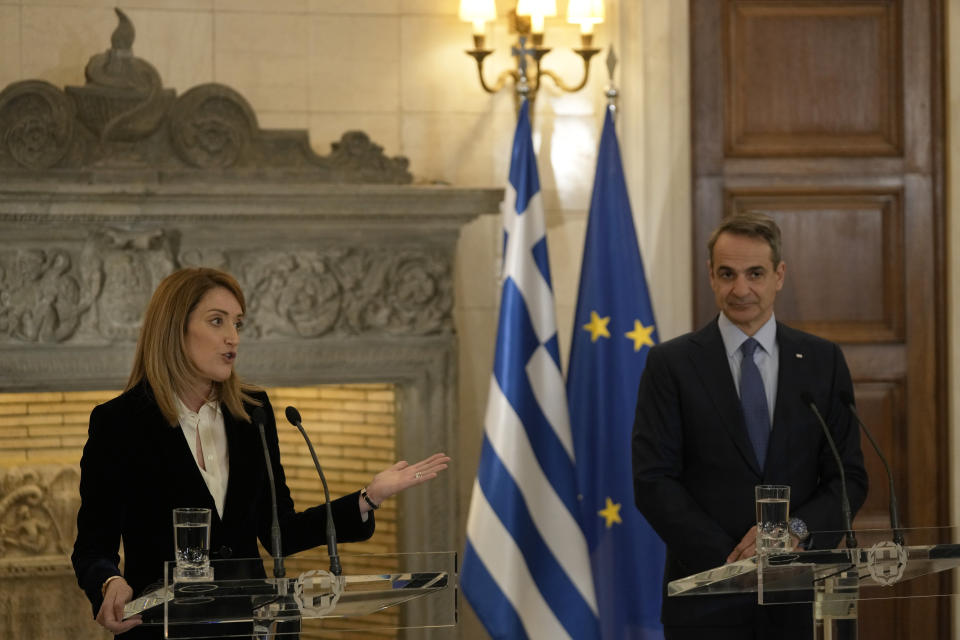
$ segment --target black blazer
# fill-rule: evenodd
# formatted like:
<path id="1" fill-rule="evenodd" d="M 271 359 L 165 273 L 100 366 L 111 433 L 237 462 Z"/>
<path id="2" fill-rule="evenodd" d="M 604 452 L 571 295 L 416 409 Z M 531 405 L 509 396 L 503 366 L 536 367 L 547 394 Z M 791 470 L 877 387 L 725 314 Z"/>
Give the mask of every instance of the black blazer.
<path id="1" fill-rule="evenodd" d="M 852 395 L 852 383 L 843 355 L 835 344 L 778 323 L 779 367 L 777 395 L 765 470 L 759 470 L 743 420 L 739 399 L 716 319 L 702 329 L 651 348 L 640 384 L 632 441 L 633 472 L 636 505 L 667 545 L 664 583 L 720 565 L 756 521 L 753 487 L 758 484 L 783 484 L 791 486 L 790 514 L 804 520 L 811 532 L 843 530 L 839 472 L 821 428 L 800 395 L 810 393 L 831 430 L 844 464 L 850 502 L 854 513 L 862 504 L 867 494 L 867 477 L 862 458 L 858 426 L 839 398 L 841 391 Z M 756 598 L 666 598 L 661 616 L 665 625 L 750 624 L 756 609 Z M 837 539 L 820 539 L 819 544 L 836 545 Z"/>
<path id="2" fill-rule="evenodd" d="M 163 562 L 174 560 L 172 510 L 177 507 L 206 507 L 211 509 L 211 558 L 258 558 L 258 539 L 270 549 L 271 498 L 259 430 L 253 425 L 234 417 L 223 407 L 229 457 L 229 476 L 222 520 L 180 428 L 166 423 L 146 382 L 93 409 L 87 441 L 82 454 L 78 530 L 72 560 L 78 582 L 91 602 L 95 617 L 102 603 L 101 586 L 110 575 L 120 575 L 118 549 L 122 538 L 125 555 L 124 577 L 137 596 L 149 585 L 162 580 Z M 290 555 L 325 543 L 326 510 L 318 505 L 298 513 L 294 509 L 280 459 L 274 414 L 265 392 L 252 394 L 264 404 L 265 430 L 275 478 L 283 555 Z M 338 540 L 348 542 L 368 539 L 375 529 L 372 511 L 362 523 L 357 492 L 332 502 Z"/>

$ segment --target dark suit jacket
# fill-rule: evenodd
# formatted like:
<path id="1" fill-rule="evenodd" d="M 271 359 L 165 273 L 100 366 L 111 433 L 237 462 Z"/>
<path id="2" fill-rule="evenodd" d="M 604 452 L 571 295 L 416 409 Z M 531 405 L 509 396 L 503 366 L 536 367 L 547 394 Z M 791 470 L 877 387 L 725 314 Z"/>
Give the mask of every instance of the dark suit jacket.
<path id="1" fill-rule="evenodd" d="M 125 554 L 124 576 L 137 597 L 147 586 L 163 579 L 163 562 L 174 560 L 172 510 L 177 507 L 206 507 L 211 509 L 211 558 L 258 558 L 258 539 L 270 549 L 271 500 L 262 445 L 257 427 L 234 417 L 223 407 L 229 457 L 229 476 L 222 520 L 180 428 L 166 423 L 148 385 L 144 383 L 93 409 L 81 463 L 79 527 L 72 558 L 78 583 L 88 596 L 95 616 L 102 604 L 101 586 L 110 575 L 120 575 L 118 548 L 122 538 Z M 255 394 L 262 403 L 266 419 L 265 430 L 275 478 L 283 555 L 290 555 L 325 543 L 326 510 L 318 506 L 296 513 L 280 460 L 276 424 L 266 393 Z M 357 492 L 331 503 L 339 541 L 354 541 L 368 539 L 375 529 L 372 511 L 365 523 L 361 521 Z"/>
<path id="2" fill-rule="evenodd" d="M 810 409 L 801 402 L 801 393 L 810 393 L 833 434 L 844 465 L 850 502 L 854 513 L 864 501 L 868 489 L 857 425 L 837 395 L 844 390 L 852 396 L 852 382 L 843 356 L 837 345 L 778 323 L 779 373 L 774 416 L 765 470 L 760 471 L 744 424 L 741 407 L 716 319 L 702 329 L 651 348 L 640 384 L 632 442 L 635 499 L 637 506 L 667 545 L 665 582 L 719 566 L 756 521 L 754 486 L 760 484 L 782 484 L 791 486 L 790 514 L 804 520 L 811 532 L 843 530 L 839 472 L 822 430 Z M 661 616 L 665 625 L 694 626 L 750 625 L 756 615 L 756 597 L 691 597 L 665 598 Z"/>

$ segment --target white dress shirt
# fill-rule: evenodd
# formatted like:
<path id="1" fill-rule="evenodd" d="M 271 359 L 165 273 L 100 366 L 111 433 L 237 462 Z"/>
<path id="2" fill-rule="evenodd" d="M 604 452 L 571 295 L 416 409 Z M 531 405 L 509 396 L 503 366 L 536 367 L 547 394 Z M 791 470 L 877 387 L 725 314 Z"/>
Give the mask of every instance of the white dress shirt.
<path id="1" fill-rule="evenodd" d="M 180 425 L 192 455 L 214 501 L 218 514 L 222 519 L 229 472 L 229 461 L 224 419 L 218 401 L 207 401 L 197 413 L 192 411 L 177 397 L 177 405 Z M 197 435 L 198 431 L 204 458 L 204 468 L 201 468 L 197 457 Z"/>

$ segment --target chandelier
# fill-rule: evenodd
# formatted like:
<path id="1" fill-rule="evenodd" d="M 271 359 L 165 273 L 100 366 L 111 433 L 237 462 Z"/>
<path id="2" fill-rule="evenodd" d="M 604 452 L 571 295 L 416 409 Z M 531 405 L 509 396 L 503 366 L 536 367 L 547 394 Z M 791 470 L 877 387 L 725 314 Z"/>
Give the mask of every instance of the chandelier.
<path id="1" fill-rule="evenodd" d="M 545 18 L 557 16 L 556 0 L 516 0 L 516 7 L 510 14 L 511 26 L 518 39 L 510 49 L 516 60 L 516 68 L 503 70 L 491 86 L 484 78 L 484 59 L 494 51 L 484 47 L 486 22 L 495 20 L 497 16 L 495 0 L 460 0 L 459 16 L 461 20 L 473 23 L 473 36 L 474 48 L 465 52 L 476 60 L 481 87 L 488 93 L 497 93 L 509 83 L 513 84 L 515 104 L 518 108 L 525 97 L 531 104 L 531 108 L 544 77 L 550 78 L 555 85 L 564 92 L 577 92 L 585 86 L 589 78 L 590 59 L 601 50 L 593 45 L 593 27 L 604 20 L 604 0 L 569 0 L 567 11 L 567 22 L 581 25 L 581 47 L 573 50 L 583 61 L 582 79 L 577 84 L 568 84 L 556 72 L 542 67 L 542 60 L 552 49 L 544 46 Z"/>

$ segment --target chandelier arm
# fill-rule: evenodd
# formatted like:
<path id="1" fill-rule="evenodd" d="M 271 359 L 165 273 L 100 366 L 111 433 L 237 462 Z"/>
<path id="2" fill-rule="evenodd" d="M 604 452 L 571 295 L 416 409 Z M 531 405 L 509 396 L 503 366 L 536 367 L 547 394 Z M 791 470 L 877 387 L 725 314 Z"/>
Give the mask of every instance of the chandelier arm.
<path id="1" fill-rule="evenodd" d="M 543 69 L 540 73 L 544 76 L 551 78 L 556 86 L 564 92 L 574 92 L 578 91 L 584 87 L 588 79 L 588 71 L 585 71 L 582 81 L 576 86 L 566 84 L 559 76 L 558 74 L 550 70 Z"/>
<path id="2" fill-rule="evenodd" d="M 550 70 L 540 70 L 538 66 L 538 72 L 543 75 L 550 77 L 558 88 L 565 92 L 576 92 L 584 88 L 589 80 L 590 70 L 590 59 L 601 50 L 592 48 L 590 49 L 578 49 L 574 51 L 581 56 L 584 66 L 584 70 L 582 80 L 576 86 L 566 84 L 558 74 Z"/>
<path id="3" fill-rule="evenodd" d="M 512 79 L 515 83 L 519 81 L 519 72 L 508 69 L 500 73 L 495 84 L 492 88 L 487 88 L 485 84 L 484 88 L 491 93 L 497 93 L 505 86 L 508 79 Z"/>
<path id="4" fill-rule="evenodd" d="M 514 82 L 519 81 L 519 73 L 510 69 L 501 72 L 493 86 L 488 85 L 484 78 L 483 67 L 483 61 L 493 50 L 481 50 L 467 50 L 466 53 L 475 59 L 479 78 L 482 88 L 488 93 L 494 94 L 498 92 L 505 86 L 508 79 L 513 78 Z"/>

